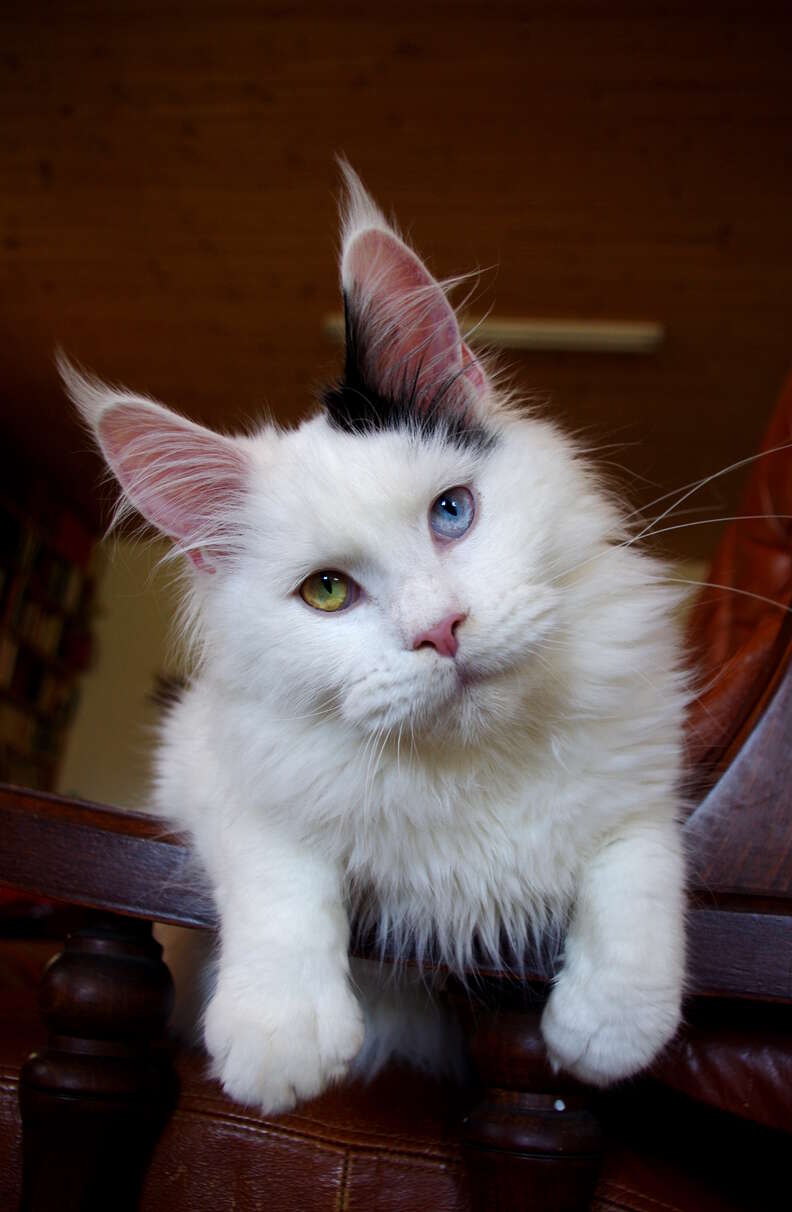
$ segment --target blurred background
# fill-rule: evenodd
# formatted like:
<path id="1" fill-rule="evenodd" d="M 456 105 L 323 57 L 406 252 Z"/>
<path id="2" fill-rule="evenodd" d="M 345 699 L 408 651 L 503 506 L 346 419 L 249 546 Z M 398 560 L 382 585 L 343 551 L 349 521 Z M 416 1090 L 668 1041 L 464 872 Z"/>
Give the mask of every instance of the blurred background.
<path id="1" fill-rule="evenodd" d="M 479 269 L 466 312 L 474 319 L 518 322 L 501 355 L 524 393 L 583 436 L 631 502 L 652 516 L 654 499 L 753 454 L 792 355 L 792 7 L 788 3 L 431 3 L 357 4 L 28 0 L 2 8 L 0 34 L 0 777 L 130 805 L 143 801 L 156 676 L 174 667 L 166 639 L 172 592 L 156 570 L 158 550 L 100 541 L 112 494 L 57 385 L 52 356 L 56 344 L 100 375 L 158 397 L 198 421 L 231 429 L 266 409 L 286 424 L 302 417 L 341 362 L 331 323 L 338 312 L 335 154 L 344 152 L 386 211 L 392 211 L 438 276 Z M 719 526 L 707 523 L 665 532 L 660 546 L 697 578 L 717 540 Z M 734 513 L 742 479 L 739 469 L 698 494 L 681 521 L 702 521 Z"/>

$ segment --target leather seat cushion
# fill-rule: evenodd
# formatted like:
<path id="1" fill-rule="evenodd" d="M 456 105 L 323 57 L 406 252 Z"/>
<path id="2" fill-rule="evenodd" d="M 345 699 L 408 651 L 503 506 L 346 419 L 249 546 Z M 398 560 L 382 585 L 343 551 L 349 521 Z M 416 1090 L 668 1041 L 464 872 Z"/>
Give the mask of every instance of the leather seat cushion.
<path id="1" fill-rule="evenodd" d="M 143 1186 L 141 1212 L 218 1212 L 223 1208 L 348 1212 L 467 1212 L 471 1204 L 455 1126 L 465 1107 L 459 1091 L 395 1068 L 370 1085 L 342 1086 L 284 1116 L 266 1117 L 232 1103 L 205 1073 L 205 1057 L 182 1050 L 176 1059 L 180 1090 L 177 1106 L 157 1143 Z M 764 1201 L 785 1169 L 789 1138 L 699 1104 L 645 1080 L 601 1099 L 600 1109 L 608 1140 L 603 1171 L 592 1208 L 600 1212 L 749 1212 L 774 1205 Z M 7 941 L 0 944 L 0 1208 L 16 1208 L 21 1186 L 21 1129 L 17 1104 L 19 1068 L 28 1051 L 45 1042 L 35 1006 L 35 990 L 43 963 L 58 947 L 53 942 Z M 775 1049 L 782 1036 L 729 1038 L 736 1025 L 725 1023 L 715 1045 L 712 1025 L 699 1024 L 697 1042 L 680 1046 L 688 1059 L 669 1070 L 679 1088 L 701 1098 L 701 1088 L 741 1113 L 770 1119 L 783 1118 L 783 1093 L 787 1091 L 789 1048 Z M 723 1053 L 717 1058 L 717 1047 L 737 1049 L 744 1059 L 739 1081 L 724 1077 Z M 773 1070 L 785 1089 L 762 1085 L 765 1070 Z"/>
<path id="2" fill-rule="evenodd" d="M 625 1089 L 604 1099 L 599 1111 L 608 1143 L 592 1212 L 769 1212 L 787 1203 L 789 1137 L 693 1102 L 678 1094 L 643 1082 L 641 1091 Z"/>
<path id="3" fill-rule="evenodd" d="M 716 1001 L 704 1002 L 688 1008 L 685 1028 L 652 1069 L 653 1077 L 664 1085 L 709 1106 L 786 1133 L 792 1133 L 792 1029 L 789 1006 Z"/>
<path id="4" fill-rule="evenodd" d="M 143 1209 L 191 1209 L 226 1206 L 242 1209 L 259 1207 L 266 1191 L 268 1208 L 356 1212 L 405 1209 L 463 1210 L 469 1207 L 460 1149 L 454 1127 L 461 1110 L 457 1093 L 413 1073 L 392 1069 L 369 1085 L 351 1084 L 337 1088 L 285 1115 L 270 1118 L 235 1105 L 223 1095 L 216 1083 L 204 1077 L 205 1057 L 181 1052 L 177 1065 L 181 1088 L 178 1106 L 159 1142 L 144 1186 Z M 206 1191 L 213 1189 L 228 1202 L 206 1202 Z"/>

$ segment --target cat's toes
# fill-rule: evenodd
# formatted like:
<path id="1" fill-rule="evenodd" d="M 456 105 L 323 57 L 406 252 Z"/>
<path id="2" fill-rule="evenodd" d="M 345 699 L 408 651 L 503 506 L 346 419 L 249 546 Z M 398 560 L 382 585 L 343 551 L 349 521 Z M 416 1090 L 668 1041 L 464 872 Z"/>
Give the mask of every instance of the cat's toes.
<path id="1" fill-rule="evenodd" d="M 265 1113 L 274 1114 L 291 1110 L 298 1102 L 315 1097 L 330 1084 L 344 1076 L 351 1062 L 362 1046 L 364 1033 L 362 1014 L 356 999 L 344 982 L 338 990 L 324 992 L 314 1000 L 306 995 L 295 1001 L 279 998 L 277 992 L 265 1003 L 244 1006 L 218 992 L 207 1009 L 204 1027 L 205 1043 L 212 1059 L 212 1071 L 230 1097 L 241 1103 L 255 1106 Z"/>
<path id="2" fill-rule="evenodd" d="M 631 1076 L 648 1066 L 676 1032 L 680 1019 L 681 987 L 644 988 L 624 977 L 590 977 L 586 980 L 577 979 L 573 973 L 562 973 L 549 999 L 541 1021 L 541 1028 L 551 1064 L 590 1084 L 604 1086 Z"/>

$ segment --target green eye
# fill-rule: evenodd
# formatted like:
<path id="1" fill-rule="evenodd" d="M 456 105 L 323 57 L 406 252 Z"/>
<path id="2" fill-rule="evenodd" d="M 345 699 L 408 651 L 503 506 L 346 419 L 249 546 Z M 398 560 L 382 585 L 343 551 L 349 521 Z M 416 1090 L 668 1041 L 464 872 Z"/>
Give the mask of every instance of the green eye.
<path id="1" fill-rule="evenodd" d="M 351 605 L 357 598 L 357 588 L 356 583 L 342 573 L 331 571 L 320 571 L 309 576 L 300 587 L 300 595 L 307 604 L 315 609 L 327 612 L 335 612 Z"/>

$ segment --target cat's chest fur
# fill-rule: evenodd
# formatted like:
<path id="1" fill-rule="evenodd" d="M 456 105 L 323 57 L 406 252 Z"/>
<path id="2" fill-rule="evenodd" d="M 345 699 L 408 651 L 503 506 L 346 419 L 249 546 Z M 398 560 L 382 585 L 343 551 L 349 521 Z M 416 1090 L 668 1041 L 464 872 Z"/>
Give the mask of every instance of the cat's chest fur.
<path id="1" fill-rule="evenodd" d="M 548 924 L 561 920 L 572 899 L 579 867 L 609 812 L 591 801 L 597 790 L 581 777 L 579 759 L 586 745 L 580 736 L 573 752 L 563 738 L 550 734 L 467 749 L 417 748 L 405 740 L 382 742 L 324 722 L 291 720 L 286 731 L 282 717 L 233 699 L 219 700 L 216 689 L 198 682 L 172 712 L 163 729 L 157 796 L 159 811 L 187 827 L 197 837 L 232 827 L 256 834 L 275 828 L 335 856 L 352 914 L 367 921 L 390 951 L 419 948 L 463 966 L 476 945 L 497 957 L 504 936 L 518 949 L 531 942 Z"/>

